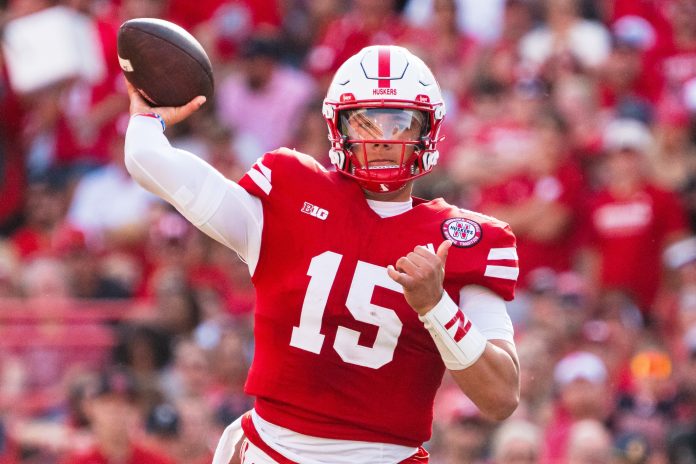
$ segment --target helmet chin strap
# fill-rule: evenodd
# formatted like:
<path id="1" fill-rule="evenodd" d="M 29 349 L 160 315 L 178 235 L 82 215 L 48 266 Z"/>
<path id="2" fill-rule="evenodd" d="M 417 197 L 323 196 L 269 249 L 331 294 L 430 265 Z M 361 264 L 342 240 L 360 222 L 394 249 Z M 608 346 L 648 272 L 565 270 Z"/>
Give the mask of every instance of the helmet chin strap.
<path id="1" fill-rule="evenodd" d="M 376 190 L 374 185 L 368 186 L 361 182 L 357 181 L 362 188 L 367 199 L 379 201 L 405 201 L 410 198 L 412 181 L 406 181 L 401 185 L 396 188 L 391 188 L 387 191 Z"/>

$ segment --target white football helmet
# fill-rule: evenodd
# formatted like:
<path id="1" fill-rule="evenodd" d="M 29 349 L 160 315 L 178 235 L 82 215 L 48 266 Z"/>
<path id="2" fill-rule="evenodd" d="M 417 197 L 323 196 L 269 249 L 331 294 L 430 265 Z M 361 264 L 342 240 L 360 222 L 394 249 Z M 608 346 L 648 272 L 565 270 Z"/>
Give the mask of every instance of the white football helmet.
<path id="1" fill-rule="evenodd" d="M 323 104 L 323 114 L 327 122 L 331 144 L 330 159 L 340 172 L 357 180 L 362 187 L 372 192 L 392 192 L 400 189 L 409 181 L 428 173 L 437 162 L 439 155 L 435 145 L 441 140 L 439 133 L 445 113 L 445 105 L 438 85 L 431 71 L 423 61 L 401 46 L 370 46 L 348 59 L 337 71 L 331 83 Z M 382 147 L 389 150 L 400 150 L 400 163 L 367 161 L 367 152 L 375 147 Z"/>

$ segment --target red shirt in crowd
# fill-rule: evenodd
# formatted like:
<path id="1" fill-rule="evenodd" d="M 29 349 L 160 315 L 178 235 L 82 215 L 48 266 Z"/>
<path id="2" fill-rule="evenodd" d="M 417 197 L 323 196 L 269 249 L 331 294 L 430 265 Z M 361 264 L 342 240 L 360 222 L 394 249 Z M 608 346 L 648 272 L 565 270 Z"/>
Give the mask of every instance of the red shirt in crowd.
<path id="1" fill-rule="evenodd" d="M 316 76 L 327 76 L 332 75 L 342 63 L 366 46 L 384 44 L 397 43 L 402 36 L 403 38 L 409 29 L 399 16 L 393 15 L 384 20 L 379 28 L 375 30 L 368 29 L 365 19 L 356 13 L 349 13 L 344 16 L 331 22 L 327 27 L 324 35 L 309 53 L 307 65 L 309 71 Z"/>
<path id="2" fill-rule="evenodd" d="M 84 246 L 85 241 L 83 232 L 67 223 L 58 226 L 50 232 L 43 232 L 32 227 L 28 226 L 20 227 L 10 238 L 16 252 L 23 261 L 37 255 L 45 255 L 59 253 L 63 250 L 65 246 Z"/>
<path id="3" fill-rule="evenodd" d="M 214 16 L 219 16 L 220 26 L 237 27 L 244 28 L 247 32 L 261 25 L 265 25 L 278 27 L 282 24 L 281 9 L 278 5 L 278 0 L 198 0 L 194 2 L 187 0 L 170 0 L 168 8 L 168 19 L 188 30 L 192 30 L 202 23 L 208 21 Z"/>
<path id="4" fill-rule="evenodd" d="M 676 194 L 648 185 L 628 198 L 617 198 L 607 190 L 601 191 L 591 200 L 588 210 L 588 244 L 596 249 L 601 259 L 600 284 L 604 289 L 623 289 L 633 295 L 644 311 L 649 309 L 660 285 L 662 262 L 662 252 L 668 238 L 686 231 L 687 225 L 684 211 Z"/>
<path id="5" fill-rule="evenodd" d="M 576 163 L 566 162 L 558 168 L 553 175 L 536 178 L 526 174 L 517 175 L 508 180 L 485 189 L 481 193 L 481 205 L 477 208 L 484 212 L 500 207 L 515 207 L 524 208 L 525 203 L 534 198 L 558 204 L 564 207 L 572 214 L 578 210 L 584 188 L 583 177 Z M 517 247 L 520 264 L 519 286 L 525 286 L 527 276 L 535 269 L 545 267 L 560 272 L 566 271 L 570 269 L 574 248 L 577 244 L 573 232 L 575 228 L 571 223 L 567 231 L 554 240 L 543 241 L 517 233 Z"/>
<path id="6" fill-rule="evenodd" d="M 123 462 L 123 464 L 172 464 L 175 462 L 168 457 L 154 450 L 150 449 L 134 444 L 132 450 L 131 456 L 128 460 Z M 110 464 L 111 462 L 108 458 L 103 455 L 99 449 L 94 448 L 83 452 L 74 454 L 61 462 L 61 464 Z"/>
<path id="7" fill-rule="evenodd" d="M 23 200 L 23 195 L 26 184 L 24 162 L 24 157 L 20 149 L 19 133 L 21 133 L 22 117 L 21 105 L 17 97 L 11 90 L 7 76 L 7 69 L 0 67 L 0 120 L 0 199 L 0 228 L 4 222 L 20 212 Z"/>

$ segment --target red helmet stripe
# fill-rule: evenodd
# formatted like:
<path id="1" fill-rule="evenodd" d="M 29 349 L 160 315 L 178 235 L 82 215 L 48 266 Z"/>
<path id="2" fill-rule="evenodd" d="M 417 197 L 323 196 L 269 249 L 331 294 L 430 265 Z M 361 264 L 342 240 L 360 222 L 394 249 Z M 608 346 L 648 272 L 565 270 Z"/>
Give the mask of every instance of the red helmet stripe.
<path id="1" fill-rule="evenodd" d="M 378 81 L 378 88 L 390 88 L 390 79 L 388 79 L 391 75 L 391 64 L 390 51 L 389 47 L 384 46 L 378 48 L 378 77 L 381 77 Z"/>

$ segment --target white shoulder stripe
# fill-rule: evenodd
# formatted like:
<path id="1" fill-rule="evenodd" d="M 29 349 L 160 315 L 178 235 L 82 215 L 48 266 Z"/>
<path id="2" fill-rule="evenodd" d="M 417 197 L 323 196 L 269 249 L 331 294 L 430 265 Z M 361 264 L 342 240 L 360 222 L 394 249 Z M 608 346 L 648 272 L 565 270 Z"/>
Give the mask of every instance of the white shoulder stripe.
<path id="1" fill-rule="evenodd" d="M 262 163 L 260 159 L 255 163 L 255 164 L 266 178 L 267 178 L 270 183 L 271 180 L 271 169 L 266 166 Z"/>
<path id="2" fill-rule="evenodd" d="M 247 173 L 250 179 L 254 181 L 261 190 L 268 195 L 270 193 L 272 186 L 268 178 L 266 177 L 258 171 L 252 167 Z"/>
<path id="3" fill-rule="evenodd" d="M 488 260 L 518 260 L 517 252 L 515 247 L 509 247 L 507 248 L 491 248 L 488 255 Z"/>
<path id="4" fill-rule="evenodd" d="M 485 271 L 484 276 L 504 279 L 511 280 L 517 280 L 519 273 L 519 268 L 515 267 L 505 266 L 501 266 L 487 265 Z"/>

